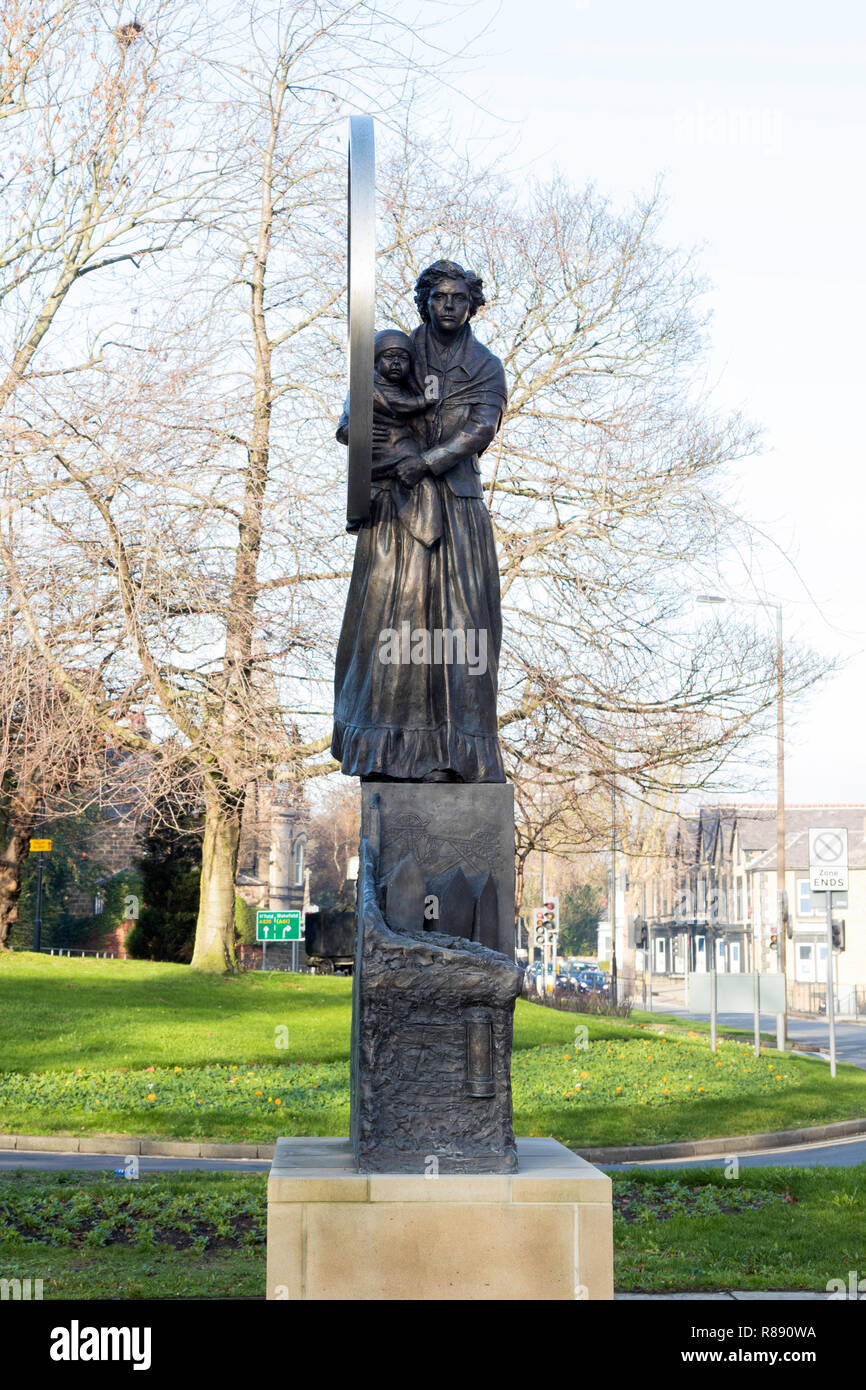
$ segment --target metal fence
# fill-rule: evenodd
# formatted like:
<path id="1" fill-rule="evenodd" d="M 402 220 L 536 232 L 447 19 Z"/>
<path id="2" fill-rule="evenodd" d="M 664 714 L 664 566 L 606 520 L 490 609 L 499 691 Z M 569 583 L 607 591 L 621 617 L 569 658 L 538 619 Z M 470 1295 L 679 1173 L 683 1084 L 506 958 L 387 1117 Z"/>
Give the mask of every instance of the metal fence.
<path id="1" fill-rule="evenodd" d="M 126 957 L 120 957 L 116 951 L 102 950 L 88 950 L 75 948 L 55 947 L 40 947 L 39 953 L 55 956 L 107 958 L 118 959 Z"/>
<path id="2" fill-rule="evenodd" d="M 817 983 L 796 983 L 789 986 L 788 1004 L 790 1012 L 817 1015 L 827 1015 L 827 984 Z M 866 1018 L 866 985 L 837 985 L 834 992 L 835 1011 L 838 1017 L 859 1019 Z"/>

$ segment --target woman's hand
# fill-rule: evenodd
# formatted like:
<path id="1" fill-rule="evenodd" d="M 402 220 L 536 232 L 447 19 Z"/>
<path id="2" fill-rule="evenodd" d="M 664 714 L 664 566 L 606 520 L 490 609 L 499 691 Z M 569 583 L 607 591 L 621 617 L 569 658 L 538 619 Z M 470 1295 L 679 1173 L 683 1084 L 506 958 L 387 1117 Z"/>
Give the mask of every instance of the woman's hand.
<path id="1" fill-rule="evenodd" d="M 426 463 L 419 459 L 410 459 L 402 461 L 396 465 L 395 474 L 398 480 L 406 487 L 414 487 L 429 471 Z"/>

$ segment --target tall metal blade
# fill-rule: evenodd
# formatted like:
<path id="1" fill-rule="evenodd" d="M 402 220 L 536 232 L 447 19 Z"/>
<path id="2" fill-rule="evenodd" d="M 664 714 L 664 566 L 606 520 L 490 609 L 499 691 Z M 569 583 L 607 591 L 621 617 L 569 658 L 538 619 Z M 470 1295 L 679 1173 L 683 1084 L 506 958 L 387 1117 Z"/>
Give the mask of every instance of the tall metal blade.
<path id="1" fill-rule="evenodd" d="M 348 170 L 348 375 L 349 394 L 347 528 L 353 531 L 369 517 L 372 456 L 375 284 L 375 152 L 373 119 L 368 116 L 352 116 L 350 120 Z"/>

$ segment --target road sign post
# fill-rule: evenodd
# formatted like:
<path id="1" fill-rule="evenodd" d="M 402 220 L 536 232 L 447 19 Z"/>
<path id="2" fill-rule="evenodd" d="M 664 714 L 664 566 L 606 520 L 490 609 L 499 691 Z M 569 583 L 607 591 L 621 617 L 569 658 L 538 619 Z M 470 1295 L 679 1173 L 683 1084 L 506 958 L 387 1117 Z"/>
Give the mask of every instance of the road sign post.
<path id="1" fill-rule="evenodd" d="M 826 896 L 827 930 L 827 1014 L 829 1031 L 830 1065 L 831 1079 L 836 1077 L 835 992 L 834 985 L 832 900 L 834 891 L 848 892 L 848 833 L 845 827 L 823 827 L 809 829 L 810 888 L 812 892 L 824 892 Z"/>
<path id="2" fill-rule="evenodd" d="M 827 1012 L 829 1031 L 830 1071 L 831 1078 L 835 1078 L 836 1074 L 835 998 L 833 962 L 833 952 L 832 891 L 827 891 Z"/>
<path id="3" fill-rule="evenodd" d="M 44 853 L 52 851 L 52 839 L 31 839 L 29 843 L 30 853 L 37 853 L 37 876 L 33 950 L 38 953 L 41 949 L 42 903 L 43 873 L 43 863 Z"/>
<path id="4" fill-rule="evenodd" d="M 256 940 L 262 943 L 262 969 L 266 967 L 267 942 L 284 942 L 297 943 L 301 938 L 301 910 L 289 911 L 256 911 Z M 297 946 L 293 944 L 293 959 Z"/>

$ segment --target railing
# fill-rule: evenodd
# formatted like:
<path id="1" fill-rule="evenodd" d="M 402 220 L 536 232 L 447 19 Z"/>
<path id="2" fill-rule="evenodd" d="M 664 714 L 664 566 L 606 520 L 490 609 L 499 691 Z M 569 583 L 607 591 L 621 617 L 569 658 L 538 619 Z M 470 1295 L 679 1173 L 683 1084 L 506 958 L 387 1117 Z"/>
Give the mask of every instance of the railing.
<path id="1" fill-rule="evenodd" d="M 49 947 L 40 947 L 39 953 L 48 954 L 54 956 L 69 956 L 119 959 L 118 952 L 105 950 L 91 950 L 75 948 Z"/>
<path id="2" fill-rule="evenodd" d="M 789 1008 L 790 1012 L 825 1016 L 827 1007 L 827 983 L 806 983 L 800 982 L 789 986 Z M 834 991 L 835 1009 L 837 1016 L 844 1018 L 866 1018 L 866 985 L 837 985 Z"/>

